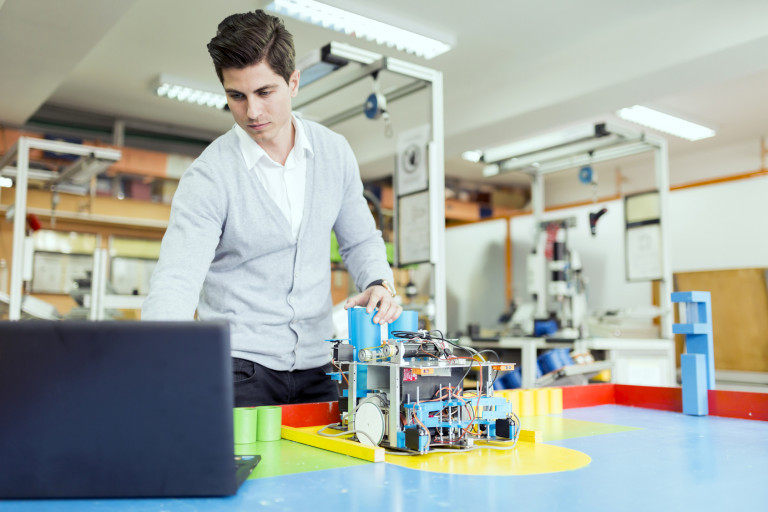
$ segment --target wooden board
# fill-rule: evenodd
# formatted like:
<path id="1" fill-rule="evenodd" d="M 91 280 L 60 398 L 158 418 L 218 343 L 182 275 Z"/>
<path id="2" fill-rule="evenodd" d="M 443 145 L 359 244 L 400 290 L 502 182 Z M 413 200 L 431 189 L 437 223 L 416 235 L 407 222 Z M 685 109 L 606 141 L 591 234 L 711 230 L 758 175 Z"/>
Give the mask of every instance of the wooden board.
<path id="1" fill-rule="evenodd" d="M 710 291 L 712 298 L 713 334 L 716 370 L 768 372 L 768 292 L 766 288 L 765 269 L 760 268 L 681 273 L 675 273 L 676 291 Z M 684 337 L 679 335 L 676 338 L 677 361 L 679 366 L 679 356 L 683 349 Z"/>

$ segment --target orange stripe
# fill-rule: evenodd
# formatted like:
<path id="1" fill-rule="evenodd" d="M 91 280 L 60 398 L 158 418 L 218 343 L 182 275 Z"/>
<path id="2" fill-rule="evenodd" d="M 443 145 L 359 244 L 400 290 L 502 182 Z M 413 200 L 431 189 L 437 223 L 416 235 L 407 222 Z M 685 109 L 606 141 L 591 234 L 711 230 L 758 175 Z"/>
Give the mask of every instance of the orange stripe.
<path id="1" fill-rule="evenodd" d="M 672 186 L 670 188 L 671 191 L 684 189 L 708 185 L 723 183 L 764 176 L 768 175 L 768 169 L 761 169 L 756 171 L 728 176 L 716 178 Z"/>

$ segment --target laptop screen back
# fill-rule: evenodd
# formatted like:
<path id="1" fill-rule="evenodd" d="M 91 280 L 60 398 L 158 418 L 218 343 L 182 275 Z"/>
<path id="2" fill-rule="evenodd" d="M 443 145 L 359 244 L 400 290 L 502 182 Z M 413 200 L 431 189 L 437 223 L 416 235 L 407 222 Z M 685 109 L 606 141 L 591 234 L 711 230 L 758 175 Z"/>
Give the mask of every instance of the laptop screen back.
<path id="1" fill-rule="evenodd" d="M 25 321 L 0 323 L 0 497 L 125 497 L 226 495 L 236 493 L 232 415 L 233 400 L 229 330 L 226 324 L 191 322 L 63 322 Z"/>

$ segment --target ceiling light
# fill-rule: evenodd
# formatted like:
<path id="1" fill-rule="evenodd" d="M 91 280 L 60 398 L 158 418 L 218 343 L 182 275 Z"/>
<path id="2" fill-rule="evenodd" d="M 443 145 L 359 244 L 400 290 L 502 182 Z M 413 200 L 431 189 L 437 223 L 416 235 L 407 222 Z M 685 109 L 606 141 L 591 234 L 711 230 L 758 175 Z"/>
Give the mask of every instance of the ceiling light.
<path id="1" fill-rule="evenodd" d="M 596 123 L 569 127 L 553 132 L 532 137 L 481 151 L 479 161 L 487 164 L 483 169 L 483 176 L 488 177 L 511 171 L 543 173 L 546 169 L 574 161 L 582 156 L 587 158 L 587 164 L 598 153 L 609 149 L 628 145 L 643 140 L 643 134 L 614 124 Z M 467 152 L 462 156 L 466 159 L 478 157 L 474 152 Z"/>
<path id="2" fill-rule="evenodd" d="M 483 152 L 479 150 L 469 150 L 462 153 L 462 159 L 471 162 L 475 163 L 480 162 L 483 157 Z"/>
<path id="3" fill-rule="evenodd" d="M 267 5 L 267 9 L 298 20 L 361 38 L 417 55 L 426 59 L 431 59 L 450 50 L 452 46 L 444 42 L 434 39 L 356 14 L 312 0 L 275 0 Z"/>
<path id="4" fill-rule="evenodd" d="M 198 84 L 194 84 L 187 80 L 177 78 L 166 75 L 160 75 L 157 81 L 154 89 L 155 93 L 159 96 L 199 105 L 223 109 L 227 103 L 226 95 L 220 91 L 216 91 Z"/>
<path id="5" fill-rule="evenodd" d="M 716 134 L 715 130 L 689 121 L 642 106 L 636 105 L 631 107 L 619 110 L 617 114 L 620 118 L 646 126 L 656 130 L 692 141 L 698 140 L 711 137 Z"/>
<path id="6" fill-rule="evenodd" d="M 0 187 L 7 188 L 11 188 L 13 185 L 13 180 L 9 178 L 1 176 L 0 177 Z"/>
<path id="7" fill-rule="evenodd" d="M 343 43 L 331 42 L 321 48 L 313 50 L 297 61 L 296 68 L 301 71 L 300 87 L 304 87 L 315 81 L 320 79 L 336 70 L 345 66 L 351 61 L 363 64 L 369 64 L 382 58 L 381 54 L 359 49 Z"/>

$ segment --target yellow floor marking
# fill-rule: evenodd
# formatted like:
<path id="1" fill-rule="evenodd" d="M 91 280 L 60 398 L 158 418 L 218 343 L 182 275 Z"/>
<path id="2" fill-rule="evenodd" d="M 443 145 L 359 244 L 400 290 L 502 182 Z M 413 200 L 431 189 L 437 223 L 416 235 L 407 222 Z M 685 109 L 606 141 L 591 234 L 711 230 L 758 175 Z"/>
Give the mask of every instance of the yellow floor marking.
<path id="1" fill-rule="evenodd" d="M 520 431 L 518 440 L 522 442 L 533 442 L 531 443 L 541 442 L 543 439 L 542 432 L 537 430 L 524 430 L 524 429 Z"/>
<path id="2" fill-rule="evenodd" d="M 527 442 L 519 442 L 513 450 L 493 450 L 480 448 L 469 452 L 445 453 L 433 453 L 415 456 L 386 455 L 386 462 L 409 468 L 431 472 L 470 475 L 493 475 L 497 476 L 551 473 L 578 469 L 590 464 L 591 458 L 582 452 L 557 446 Z"/>

